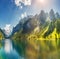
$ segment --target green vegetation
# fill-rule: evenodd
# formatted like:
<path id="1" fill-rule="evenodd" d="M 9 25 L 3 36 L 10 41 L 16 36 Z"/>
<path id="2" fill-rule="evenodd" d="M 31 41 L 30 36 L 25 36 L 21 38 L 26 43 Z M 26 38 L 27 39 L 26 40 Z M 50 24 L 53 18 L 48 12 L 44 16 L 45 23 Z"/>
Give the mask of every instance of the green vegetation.
<path id="1" fill-rule="evenodd" d="M 4 39 L 4 36 L 2 32 L 0 32 L 0 40 Z"/>
<path id="2" fill-rule="evenodd" d="M 4 38 L 4 36 L 1 30 L 0 31 L 0 49 L 2 46 L 1 42 Z"/>

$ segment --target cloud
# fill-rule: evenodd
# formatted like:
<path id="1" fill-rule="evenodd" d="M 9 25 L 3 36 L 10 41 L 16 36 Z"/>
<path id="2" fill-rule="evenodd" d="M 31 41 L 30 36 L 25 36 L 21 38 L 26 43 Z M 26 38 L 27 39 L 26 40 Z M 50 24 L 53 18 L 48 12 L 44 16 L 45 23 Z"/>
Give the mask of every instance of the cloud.
<path id="1" fill-rule="evenodd" d="M 25 0 L 24 4 L 27 5 L 31 5 L 31 0 Z"/>
<path id="2" fill-rule="evenodd" d="M 22 1 L 23 0 L 15 0 L 15 4 L 18 6 L 20 6 Z"/>
<path id="3" fill-rule="evenodd" d="M 24 19 L 22 18 L 27 17 L 27 13 L 25 11 L 22 15 L 21 13 L 21 18 Z"/>
<path id="4" fill-rule="evenodd" d="M 17 7 L 18 6 L 22 6 L 21 3 L 22 3 L 26 6 L 32 5 L 31 4 L 31 0 L 14 0 Z"/>
<path id="5" fill-rule="evenodd" d="M 10 24 L 6 24 L 5 28 L 4 26 L 5 34 L 9 35 L 11 31 L 11 25 Z"/>

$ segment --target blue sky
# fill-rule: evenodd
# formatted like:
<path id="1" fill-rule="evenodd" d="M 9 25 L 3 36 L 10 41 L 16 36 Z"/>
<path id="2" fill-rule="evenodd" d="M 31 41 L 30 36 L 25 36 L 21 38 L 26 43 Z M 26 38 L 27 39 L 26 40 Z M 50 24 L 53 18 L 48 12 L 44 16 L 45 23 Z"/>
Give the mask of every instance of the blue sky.
<path id="1" fill-rule="evenodd" d="M 50 11 L 50 9 L 54 9 L 54 11 L 58 11 L 60 13 L 59 11 L 60 11 L 60 0 L 46 0 L 46 1 L 45 0 L 42 1 L 42 0 L 39 1 L 39 0 L 29 0 L 29 3 L 28 2 L 24 2 L 25 0 L 23 1 L 22 0 L 0 0 L 0 28 L 4 28 L 6 24 L 11 24 L 12 27 L 14 26 L 20 21 L 21 18 L 23 18 L 24 16 L 31 15 L 31 14 L 33 15 L 37 13 L 40 13 L 40 11 L 42 9 L 44 10 L 47 11 L 47 12 Z M 40 2 L 39 5 L 38 2 Z M 19 3 L 20 1 L 21 3 Z M 47 1 L 48 1 L 48 2 Z M 46 2 L 47 2 L 47 3 Z M 45 4 L 46 3 L 46 4 Z M 48 6 L 47 6 L 48 5 Z"/>

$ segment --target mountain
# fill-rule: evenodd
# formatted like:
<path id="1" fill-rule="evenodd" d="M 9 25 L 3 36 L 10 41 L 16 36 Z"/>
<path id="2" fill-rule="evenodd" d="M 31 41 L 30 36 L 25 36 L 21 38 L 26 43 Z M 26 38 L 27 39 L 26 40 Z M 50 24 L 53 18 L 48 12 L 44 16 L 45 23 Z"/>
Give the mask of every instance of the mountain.
<path id="1" fill-rule="evenodd" d="M 14 27 L 13 28 L 12 34 L 13 33 L 14 33 L 20 30 L 22 26 L 22 23 L 21 22 L 19 23 Z"/>
<path id="2" fill-rule="evenodd" d="M 31 32 L 33 30 L 38 26 L 40 25 L 38 24 L 40 24 L 38 19 L 34 18 L 29 18 L 23 25 L 23 33 Z"/>
<path id="3" fill-rule="evenodd" d="M 36 16 L 31 16 L 20 20 L 20 22 L 13 28 L 12 35 L 17 32 L 21 30 L 22 30 L 22 33 L 30 33 L 36 31 L 34 32 L 39 32 L 40 30 L 40 33 L 41 37 L 46 38 L 46 37 L 50 37 L 52 36 L 50 34 L 55 32 L 56 30 L 56 33 L 59 33 L 60 29 L 59 31 L 59 24 L 60 20 L 59 22 L 60 16 L 58 12 L 55 14 L 54 10 L 52 8 L 49 13 L 47 13 L 42 10 L 41 11 L 40 13 L 35 15 Z M 51 34 L 54 35 L 52 37 L 55 35 L 56 37 L 56 34 Z M 49 35 L 50 35 L 50 36 L 49 36 Z"/>
<path id="4" fill-rule="evenodd" d="M 13 28 L 12 35 L 11 36 L 16 32 L 22 29 L 24 25 L 28 20 L 28 19 L 34 17 L 30 15 L 31 16 L 28 16 L 20 20 L 20 22 L 14 27 Z"/>
<path id="5" fill-rule="evenodd" d="M 60 19 L 55 20 L 57 21 L 52 21 L 48 27 L 47 31 L 45 32 L 43 37 L 45 37 L 45 38 L 49 36 L 50 36 L 50 38 L 56 39 L 54 38 L 59 38 L 60 36 L 57 35 L 60 35 L 60 27 L 59 29 L 60 23 Z"/>
<path id="6" fill-rule="evenodd" d="M 55 17 L 56 15 L 56 19 L 60 19 L 60 16 L 58 12 L 56 12 Z"/>
<path id="7" fill-rule="evenodd" d="M 0 40 L 4 39 L 5 37 L 5 35 L 2 29 L 0 29 Z"/>
<path id="8" fill-rule="evenodd" d="M 25 33 L 28 33 L 35 29 L 35 28 L 39 26 L 39 27 L 41 31 L 43 26 L 44 27 L 46 23 L 48 23 L 52 21 L 54 21 L 58 18 L 59 20 L 60 16 L 58 12 L 55 13 L 53 9 L 51 9 L 49 13 L 48 13 L 43 10 L 40 10 L 42 11 L 38 14 L 37 14 L 34 16 L 31 15 L 24 18 L 20 20 L 20 22 L 14 27 L 13 28 L 12 35 L 16 32 L 20 30 L 20 29 L 24 30 L 21 32 Z"/>
<path id="9" fill-rule="evenodd" d="M 49 13 L 49 15 L 51 20 L 55 20 L 56 18 L 55 19 L 55 14 L 53 9 L 51 9 Z"/>

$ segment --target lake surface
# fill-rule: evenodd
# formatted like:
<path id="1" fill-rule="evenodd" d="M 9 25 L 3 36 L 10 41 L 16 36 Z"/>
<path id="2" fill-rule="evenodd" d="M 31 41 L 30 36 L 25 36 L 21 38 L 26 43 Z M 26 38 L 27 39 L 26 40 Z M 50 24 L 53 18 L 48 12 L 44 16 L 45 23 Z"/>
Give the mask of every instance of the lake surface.
<path id="1" fill-rule="evenodd" d="M 6 39 L 2 41 L 3 46 L 0 48 L 0 59 L 25 59 L 23 58 L 19 55 L 15 49 L 14 47 L 13 49 L 13 45 L 11 40 L 10 39 Z"/>

